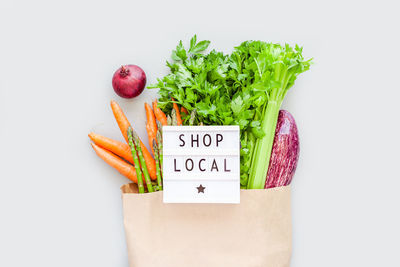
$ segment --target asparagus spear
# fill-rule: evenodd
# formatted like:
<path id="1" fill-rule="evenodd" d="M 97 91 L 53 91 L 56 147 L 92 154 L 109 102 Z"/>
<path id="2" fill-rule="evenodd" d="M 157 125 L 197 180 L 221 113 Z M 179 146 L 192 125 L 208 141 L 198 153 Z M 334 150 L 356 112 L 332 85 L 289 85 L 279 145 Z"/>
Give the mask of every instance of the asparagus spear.
<path id="1" fill-rule="evenodd" d="M 157 179 L 158 185 L 158 190 L 162 190 L 162 180 L 160 168 L 160 163 L 158 147 L 156 142 L 153 138 L 153 147 L 155 156 L 156 166 Z"/>
<path id="2" fill-rule="evenodd" d="M 160 164 L 161 173 L 162 172 L 163 166 L 163 147 L 162 136 L 162 132 L 159 127 L 156 135 L 156 137 L 158 145 L 158 152 Z"/>
<path id="3" fill-rule="evenodd" d="M 173 126 L 177 126 L 178 125 L 177 121 L 177 117 L 175 109 L 172 109 L 171 114 L 172 120 L 172 124 Z"/>
<path id="4" fill-rule="evenodd" d="M 157 128 L 159 130 L 161 130 L 163 125 L 162 125 L 160 121 L 156 120 Z"/>
<path id="5" fill-rule="evenodd" d="M 189 124 L 191 127 L 194 123 L 194 121 L 196 116 L 196 112 L 197 112 L 195 108 L 191 113 L 190 115 Z"/>
<path id="6" fill-rule="evenodd" d="M 152 184 L 154 191 L 160 191 L 160 189 L 159 189 L 157 181 L 153 181 L 152 179 Z"/>
<path id="7" fill-rule="evenodd" d="M 133 140 L 132 133 L 133 131 L 131 127 L 129 127 L 127 131 L 128 140 L 131 151 L 133 157 L 136 173 L 138 185 L 139 193 L 144 193 L 144 189 L 142 176 L 142 172 L 140 168 L 139 160 L 137 154 L 137 153 Z"/>
<path id="8" fill-rule="evenodd" d="M 172 119 L 170 115 L 167 115 L 167 122 L 168 126 L 171 126 L 172 124 Z"/>
<path id="9" fill-rule="evenodd" d="M 150 177 L 146 164 L 145 159 L 144 159 L 140 145 L 140 141 L 138 135 L 137 136 L 136 132 L 132 131 L 133 138 L 136 148 L 138 156 L 140 161 L 140 165 L 142 168 L 143 173 L 147 186 L 148 192 L 154 192 Z"/>

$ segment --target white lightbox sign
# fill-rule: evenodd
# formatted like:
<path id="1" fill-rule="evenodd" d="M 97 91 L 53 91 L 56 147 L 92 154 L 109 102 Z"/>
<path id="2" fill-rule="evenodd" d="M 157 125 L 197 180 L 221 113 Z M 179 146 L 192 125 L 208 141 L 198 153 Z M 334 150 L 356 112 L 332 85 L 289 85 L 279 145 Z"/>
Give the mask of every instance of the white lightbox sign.
<path id="1" fill-rule="evenodd" d="M 163 199 L 164 203 L 240 203 L 240 130 L 238 126 L 163 126 Z"/>

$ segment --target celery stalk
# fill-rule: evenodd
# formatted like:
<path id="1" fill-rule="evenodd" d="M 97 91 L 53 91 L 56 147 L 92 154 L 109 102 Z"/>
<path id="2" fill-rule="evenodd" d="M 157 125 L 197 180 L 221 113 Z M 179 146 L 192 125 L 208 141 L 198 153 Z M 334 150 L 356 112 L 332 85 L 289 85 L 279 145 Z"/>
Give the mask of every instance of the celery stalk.
<path id="1" fill-rule="evenodd" d="M 301 63 L 297 62 L 292 64 L 284 63 L 283 57 L 279 57 L 272 69 L 274 86 L 269 92 L 267 104 L 263 111 L 261 128 L 265 135 L 257 140 L 256 146 L 253 155 L 249 178 L 247 186 L 248 189 L 263 189 L 265 186 L 272 148 L 274 140 L 276 126 L 280 108 L 284 98 L 288 90 L 293 84 L 296 77 L 299 73 L 303 72 L 309 68 L 309 61 L 304 62 L 304 66 L 298 65 Z"/>
<path id="2" fill-rule="evenodd" d="M 263 137 L 258 139 L 255 150 L 253 154 L 253 161 L 247 188 L 252 189 L 263 189 L 264 187 L 268 169 L 274 138 L 276 125 L 280 107 L 281 104 L 276 101 L 269 101 L 266 107 L 265 114 L 262 124 L 262 130 L 266 133 Z"/>

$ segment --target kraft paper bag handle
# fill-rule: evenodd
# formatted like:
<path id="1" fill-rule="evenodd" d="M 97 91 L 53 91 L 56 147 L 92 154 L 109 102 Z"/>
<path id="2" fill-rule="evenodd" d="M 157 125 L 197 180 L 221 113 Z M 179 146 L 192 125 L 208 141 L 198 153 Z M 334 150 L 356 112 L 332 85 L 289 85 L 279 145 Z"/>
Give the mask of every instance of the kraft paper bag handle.
<path id="1" fill-rule="evenodd" d="M 137 194 L 137 187 L 131 183 L 121 187 L 123 204 L 124 222 L 128 251 L 129 262 L 131 267 L 289 267 L 292 247 L 291 238 L 292 234 L 291 225 L 290 196 L 290 186 L 263 190 L 241 190 L 241 204 L 164 204 L 162 200 L 162 192 L 142 194 Z"/>

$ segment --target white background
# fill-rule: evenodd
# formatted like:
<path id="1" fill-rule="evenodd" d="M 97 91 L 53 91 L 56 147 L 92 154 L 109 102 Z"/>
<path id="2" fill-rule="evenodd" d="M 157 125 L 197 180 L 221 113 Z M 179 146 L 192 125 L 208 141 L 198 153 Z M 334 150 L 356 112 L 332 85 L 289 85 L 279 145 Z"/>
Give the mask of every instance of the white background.
<path id="1" fill-rule="evenodd" d="M 153 100 L 157 91 L 146 91 L 134 100 L 122 100 L 115 95 L 111 86 L 112 73 L 122 64 L 137 64 L 144 69 L 150 83 L 167 72 L 165 62 L 180 38 L 186 44 L 195 32 L 200 39 L 212 40 L 211 47 L 228 52 L 243 40 L 256 39 L 277 42 L 298 43 L 303 46 L 306 57 L 315 57 L 315 62 L 310 71 L 301 76 L 283 104 L 296 118 L 300 132 L 301 154 L 297 172 L 293 182 L 293 248 L 292 267 L 385 266 L 400 266 L 399 251 L 400 230 L 399 205 L 400 201 L 399 148 L 399 22 L 397 1 L 316 1 L 176 1 L 89 1 L 1 0 L 0 6 L 0 266 L 69 266 L 128 266 L 119 189 L 127 180 L 99 159 L 91 149 L 87 135 L 91 131 L 122 140 L 108 103 L 112 99 L 117 99 L 142 138 L 146 141 L 143 102 Z"/>

